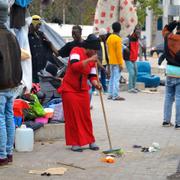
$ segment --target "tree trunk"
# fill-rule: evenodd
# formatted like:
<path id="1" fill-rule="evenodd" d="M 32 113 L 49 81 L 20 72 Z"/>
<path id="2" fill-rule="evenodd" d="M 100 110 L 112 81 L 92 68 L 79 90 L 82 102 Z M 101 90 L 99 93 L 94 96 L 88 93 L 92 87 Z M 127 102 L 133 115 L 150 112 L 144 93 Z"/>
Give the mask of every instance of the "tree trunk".
<path id="1" fill-rule="evenodd" d="M 158 17 L 156 16 L 152 13 L 152 27 L 151 27 L 152 29 L 152 33 L 151 46 L 155 46 L 156 41 L 157 27 L 157 23 Z"/>

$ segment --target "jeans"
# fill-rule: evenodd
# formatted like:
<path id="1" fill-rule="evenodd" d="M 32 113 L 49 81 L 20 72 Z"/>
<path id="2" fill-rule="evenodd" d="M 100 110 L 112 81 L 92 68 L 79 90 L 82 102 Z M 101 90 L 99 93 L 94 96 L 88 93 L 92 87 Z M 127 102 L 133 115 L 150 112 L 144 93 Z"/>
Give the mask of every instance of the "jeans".
<path id="1" fill-rule="evenodd" d="M 7 89 L 9 90 L 0 91 L 0 159 L 3 159 L 7 157 L 7 155 L 12 155 L 13 149 L 14 140 L 15 132 L 15 126 L 13 116 L 13 105 L 14 97 L 13 99 L 14 94 L 12 90 L 11 89 Z"/>
<path id="2" fill-rule="evenodd" d="M 104 70 L 100 69 L 99 70 L 100 77 L 100 81 L 102 85 L 102 87 L 104 92 L 107 92 L 106 77 L 106 74 Z M 95 91 L 95 87 L 93 85 L 92 87 L 92 91 L 94 92 Z M 105 69 L 106 67 L 106 65 L 102 65 L 104 66 Z"/>
<path id="3" fill-rule="evenodd" d="M 176 117 L 175 121 L 176 125 L 179 125 L 180 127 L 180 78 L 168 77 L 166 79 L 166 86 L 165 95 L 164 112 L 164 122 L 168 122 L 169 123 L 171 121 L 172 109 L 173 102 L 175 101 L 176 105 Z"/>
<path id="4" fill-rule="evenodd" d="M 129 74 L 128 83 L 128 89 L 130 90 L 135 88 L 137 76 L 137 63 L 136 62 L 126 61 L 125 61 L 127 69 Z"/>
<path id="5" fill-rule="evenodd" d="M 110 97 L 111 95 L 112 99 L 114 99 L 119 96 L 119 87 L 120 83 L 119 82 L 121 74 L 121 72 L 119 66 L 120 65 L 110 65 L 110 73 L 111 75 L 109 81 L 109 87 L 108 92 Z"/>
<path id="6" fill-rule="evenodd" d="M 100 79 L 104 92 L 107 92 L 106 79 L 106 74 L 104 70 L 100 69 L 100 74 L 101 78 Z M 104 66 L 105 69 L 106 67 L 106 65 L 102 65 Z"/>

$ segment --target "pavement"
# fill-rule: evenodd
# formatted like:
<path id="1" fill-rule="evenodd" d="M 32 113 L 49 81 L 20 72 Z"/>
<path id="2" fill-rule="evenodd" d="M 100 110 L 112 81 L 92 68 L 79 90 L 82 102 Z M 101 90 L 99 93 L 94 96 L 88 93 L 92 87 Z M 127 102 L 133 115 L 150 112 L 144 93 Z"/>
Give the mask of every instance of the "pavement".
<path id="1" fill-rule="evenodd" d="M 103 150 L 108 150 L 109 148 L 102 110 L 99 96 L 93 96 L 93 109 L 91 110 L 94 128 L 94 132 L 97 144 L 100 146 L 100 150 L 96 151 L 86 150 L 81 153 L 70 151 L 70 148 L 65 146 L 65 139 L 60 139 L 53 141 L 36 142 L 34 148 L 33 152 L 25 153 L 14 152 L 14 163 L 6 167 L 0 167 L 0 180 L 39 180 L 43 179 L 56 180 L 124 180 L 165 180 L 167 176 L 175 172 L 179 161 L 180 149 L 180 143 L 179 139 L 180 131 L 174 129 L 174 127 L 165 128 L 161 126 L 163 117 L 164 87 L 159 87 L 157 92 L 151 93 L 145 93 L 141 92 L 137 94 L 131 94 L 127 92 L 121 92 L 120 95 L 126 98 L 126 101 L 117 101 L 107 100 L 107 95 L 103 95 L 104 101 L 110 132 L 113 148 L 121 148 L 126 152 L 122 157 L 116 158 L 116 162 L 112 164 L 108 164 L 101 161 L 101 158 L 105 156 L 102 153 Z M 31 170 L 44 170 L 53 167 L 63 167 L 68 168 L 64 175 L 58 176 L 52 176 L 46 177 L 27 173 Z M 158 142 L 161 148 L 159 151 L 152 153 L 146 152 L 141 152 L 141 149 L 137 149 L 133 148 L 133 145 L 140 145 L 144 147 L 148 147 L 152 145 L 153 142 Z M 76 168 L 58 164 L 59 163 L 72 164 L 82 168 Z M 172 122 L 174 123 L 174 112 L 173 110 Z"/>

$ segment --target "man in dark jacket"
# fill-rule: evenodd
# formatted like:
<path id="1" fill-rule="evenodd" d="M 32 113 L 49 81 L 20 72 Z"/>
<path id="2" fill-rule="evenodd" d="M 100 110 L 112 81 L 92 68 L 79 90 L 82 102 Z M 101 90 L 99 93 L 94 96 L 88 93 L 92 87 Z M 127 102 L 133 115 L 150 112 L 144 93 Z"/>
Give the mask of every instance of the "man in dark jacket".
<path id="1" fill-rule="evenodd" d="M 52 63 L 56 64 L 56 61 L 54 56 L 53 55 L 52 45 L 50 41 L 46 38 L 45 34 L 39 30 L 39 29 L 41 25 L 41 17 L 37 15 L 33 15 L 32 18 L 32 22 L 29 28 L 29 33 L 28 35 L 30 47 L 32 58 L 32 65 L 33 77 L 33 81 L 34 83 L 38 83 L 39 81 L 38 72 L 40 72 L 40 70 L 44 69 L 48 61 Z"/>
<path id="2" fill-rule="evenodd" d="M 17 41 L 15 37 L 12 33 L 8 31 L 4 25 L 4 24 L 7 20 L 8 14 L 8 1 L 6 0 L 0 0 L 0 73 L 1 71 L 0 80 L 0 166 L 6 165 L 10 162 L 12 162 L 13 146 L 14 142 L 15 128 L 13 117 L 13 104 L 14 88 L 19 85 L 20 82 L 22 77 L 21 60 L 21 53 L 20 48 Z"/>
<path id="3" fill-rule="evenodd" d="M 81 47 L 82 45 L 83 40 L 81 36 L 82 34 L 82 28 L 78 25 L 76 25 L 72 27 L 72 33 L 73 41 L 66 43 L 62 48 L 58 50 L 53 47 L 52 47 L 54 52 L 57 56 L 61 56 L 62 58 L 69 57 L 71 50 L 75 47 Z"/>

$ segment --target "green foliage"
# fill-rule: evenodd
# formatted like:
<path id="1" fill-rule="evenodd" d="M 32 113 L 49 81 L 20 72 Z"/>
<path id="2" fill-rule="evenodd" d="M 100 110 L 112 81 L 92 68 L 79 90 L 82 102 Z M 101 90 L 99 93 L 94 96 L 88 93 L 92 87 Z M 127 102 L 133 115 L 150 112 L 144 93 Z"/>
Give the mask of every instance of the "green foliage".
<path id="1" fill-rule="evenodd" d="M 95 10 L 96 5 L 98 0 L 54 0 L 54 1 L 51 5 L 44 7 L 41 6 L 40 3 L 41 0 L 33 0 L 33 2 L 30 7 L 30 9 L 31 15 L 35 14 L 40 15 L 45 19 L 50 22 L 52 21 L 52 19 L 56 17 L 62 21 L 63 19 L 63 7 L 65 10 L 65 15 L 66 23 L 73 24 L 82 24 L 86 25 L 94 23 L 93 22 Z"/>
<path id="2" fill-rule="evenodd" d="M 161 14 L 162 16 L 162 10 L 159 6 L 160 0 L 137 0 L 137 10 L 138 20 L 139 24 L 143 26 L 145 22 L 146 16 L 147 16 L 146 11 L 147 7 L 150 10 L 152 10 L 154 16 L 159 17 Z"/>

